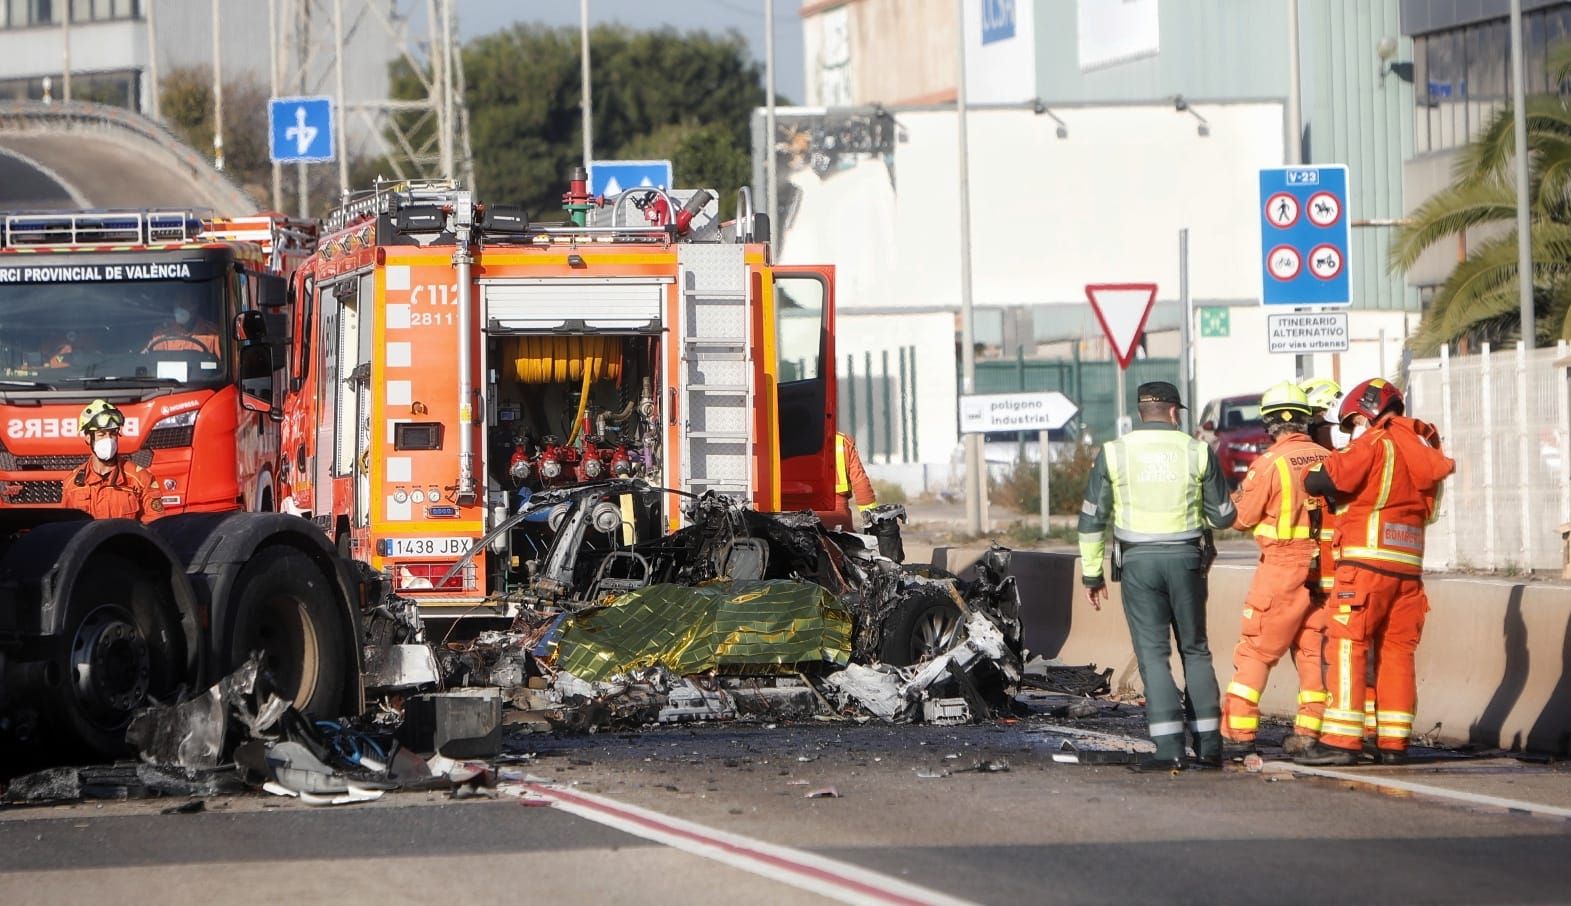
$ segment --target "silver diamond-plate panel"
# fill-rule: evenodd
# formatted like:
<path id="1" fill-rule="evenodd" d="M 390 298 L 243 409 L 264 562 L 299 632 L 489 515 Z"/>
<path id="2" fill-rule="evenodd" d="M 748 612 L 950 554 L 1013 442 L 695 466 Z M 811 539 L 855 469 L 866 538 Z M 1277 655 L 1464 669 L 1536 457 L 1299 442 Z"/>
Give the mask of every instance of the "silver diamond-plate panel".
<path id="1" fill-rule="evenodd" d="M 692 432 L 721 432 L 747 435 L 749 429 L 748 421 L 751 411 L 745 397 L 731 395 L 715 397 L 696 393 L 689 412 L 688 429 Z"/>
<path id="2" fill-rule="evenodd" d="M 689 480 L 696 483 L 706 483 L 723 482 L 741 488 L 750 488 L 751 465 L 747 455 L 747 443 L 742 441 L 694 439 L 691 444 Z"/>
<path id="3" fill-rule="evenodd" d="M 734 360 L 717 360 L 692 358 L 688 362 L 689 366 L 688 379 L 690 383 L 710 385 L 747 386 L 749 378 L 750 363 Z"/>
<path id="4" fill-rule="evenodd" d="M 686 244 L 678 246 L 678 259 L 683 271 L 682 287 L 684 294 L 745 296 L 747 287 L 747 271 L 744 258 L 745 247 L 738 244 Z"/>
<path id="5" fill-rule="evenodd" d="M 687 296 L 685 302 L 687 309 L 686 315 L 690 337 L 701 339 L 709 338 L 735 340 L 745 340 L 748 333 L 747 305 L 745 299 L 707 300 Z"/>

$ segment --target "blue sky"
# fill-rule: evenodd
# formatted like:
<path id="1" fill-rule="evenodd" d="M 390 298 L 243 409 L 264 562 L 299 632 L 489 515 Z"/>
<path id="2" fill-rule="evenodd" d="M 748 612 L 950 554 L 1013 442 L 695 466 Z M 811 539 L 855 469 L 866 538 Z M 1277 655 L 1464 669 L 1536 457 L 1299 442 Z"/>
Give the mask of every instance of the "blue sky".
<path id="1" fill-rule="evenodd" d="M 756 60 L 764 61 L 764 0 L 589 0 L 590 24 L 619 23 L 639 30 L 669 26 L 679 30 L 739 31 L 746 40 Z M 459 32 L 465 40 L 504 28 L 516 22 L 540 22 L 555 26 L 579 24 L 580 3 L 575 0 L 462 0 L 458 6 Z M 798 14 L 801 0 L 775 0 L 776 64 L 777 92 L 799 105 L 805 99 L 801 20 Z"/>

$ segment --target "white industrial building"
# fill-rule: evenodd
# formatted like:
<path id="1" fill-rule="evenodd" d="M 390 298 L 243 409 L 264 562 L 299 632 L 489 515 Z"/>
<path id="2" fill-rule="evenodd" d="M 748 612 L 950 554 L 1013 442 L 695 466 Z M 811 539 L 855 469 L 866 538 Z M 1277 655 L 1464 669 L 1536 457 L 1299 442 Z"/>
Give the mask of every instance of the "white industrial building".
<path id="1" fill-rule="evenodd" d="M 1179 232 L 1188 230 L 1188 290 L 1196 310 L 1192 407 L 1219 396 L 1252 392 L 1295 375 L 1294 356 L 1268 353 L 1261 283 L 1258 170 L 1288 161 L 1287 73 L 1284 60 L 1287 4 L 1242 0 L 990 3 L 966 3 L 972 289 L 977 339 L 987 359 L 1078 355 L 1088 361 L 1111 357 L 1084 296 L 1088 282 L 1151 282 L 1159 288 L 1143 354 L 1162 358 L 1179 356 Z M 838 371 L 861 375 L 864 361 L 896 348 L 955 349 L 961 292 L 954 5 L 943 0 L 852 0 L 803 4 L 808 98 L 824 106 L 779 110 L 782 176 L 794 191 L 782 193 L 780 261 L 834 263 L 838 271 Z M 1348 163 L 1352 171 L 1347 215 L 1355 221 L 1401 217 L 1401 160 L 1411 147 L 1412 87 L 1380 73 L 1377 39 L 1398 33 L 1396 0 L 1362 3 L 1335 1 L 1304 12 L 1304 150 L 1310 163 Z M 1389 229 L 1355 229 L 1348 265 L 1355 274 L 1347 353 L 1314 356 L 1313 372 L 1350 382 L 1399 370 L 1405 336 L 1419 324 L 1418 295 L 1385 269 Z M 919 360 L 919 463 L 947 466 L 957 446 L 955 359 Z M 886 59 L 881 47 L 919 32 L 923 65 Z M 875 463 L 911 461 L 911 451 L 874 440 Z M 1369 60 L 1335 62 L 1327 48 L 1366 45 Z M 884 429 L 857 416 L 858 443 Z"/>

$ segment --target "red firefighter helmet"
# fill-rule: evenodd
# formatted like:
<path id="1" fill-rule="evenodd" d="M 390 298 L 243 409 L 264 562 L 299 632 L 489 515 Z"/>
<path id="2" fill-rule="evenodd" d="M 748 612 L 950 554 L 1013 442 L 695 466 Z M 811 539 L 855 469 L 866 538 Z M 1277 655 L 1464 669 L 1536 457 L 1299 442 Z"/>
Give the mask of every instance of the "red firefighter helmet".
<path id="1" fill-rule="evenodd" d="M 1345 424 L 1353 415 L 1362 414 L 1372 422 L 1383 414 L 1393 411 L 1398 414 L 1404 413 L 1404 400 L 1399 390 L 1392 383 L 1380 378 L 1374 378 L 1358 384 L 1347 393 L 1341 406 L 1338 419 L 1339 423 Z"/>

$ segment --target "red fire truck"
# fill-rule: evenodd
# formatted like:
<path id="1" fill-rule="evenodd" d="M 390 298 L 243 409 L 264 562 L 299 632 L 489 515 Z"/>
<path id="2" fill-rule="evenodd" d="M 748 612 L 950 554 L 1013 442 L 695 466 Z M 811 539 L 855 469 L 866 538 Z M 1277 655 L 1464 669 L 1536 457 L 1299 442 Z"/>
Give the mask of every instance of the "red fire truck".
<path id="1" fill-rule="evenodd" d="M 506 612 L 556 527 L 530 521 L 489 541 L 486 552 L 449 576 L 462 557 L 531 495 L 617 478 L 643 478 L 655 491 L 617 494 L 600 507 L 618 546 L 653 539 L 682 525 L 684 493 L 720 492 L 763 512 L 834 508 L 833 267 L 781 267 L 768 261 L 765 219 L 744 208 L 736 221 L 720 224 L 711 192 L 628 191 L 609 203 L 587 197 L 580 174 L 565 199 L 568 223 L 533 224 L 520 208 L 482 204 L 448 182 L 398 183 L 355 198 L 330 217 L 316 255 L 296 273 L 296 319 L 283 438 L 282 509 L 313 518 L 348 553 L 389 577 L 392 592 L 419 599 L 424 614 Z"/>
<path id="2" fill-rule="evenodd" d="M 278 430 L 272 404 L 286 345 L 287 276 L 314 246 L 315 226 L 274 215 L 205 221 L 189 212 L 116 211 L 7 214 L 0 225 L 0 506 L 51 507 L 61 502 L 62 481 L 89 453 L 76 431 L 79 412 L 92 399 L 105 398 L 126 413 L 121 449 L 159 479 L 166 513 L 274 509 Z"/>

